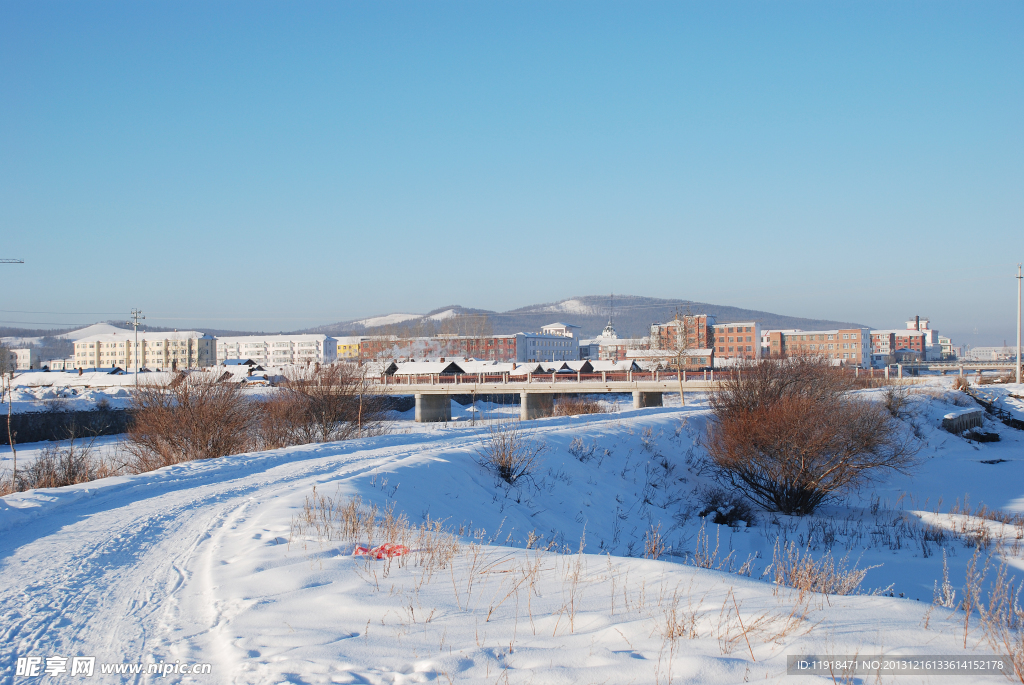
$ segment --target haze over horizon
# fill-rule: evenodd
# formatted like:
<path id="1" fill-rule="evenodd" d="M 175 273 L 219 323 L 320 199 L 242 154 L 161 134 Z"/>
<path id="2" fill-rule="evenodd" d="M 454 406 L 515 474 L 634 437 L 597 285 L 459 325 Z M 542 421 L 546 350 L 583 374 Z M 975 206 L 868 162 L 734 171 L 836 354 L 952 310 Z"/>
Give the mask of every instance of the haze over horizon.
<path id="1" fill-rule="evenodd" d="M 0 257 L 23 257 L 24 265 L 0 265 L 1 326 L 44 328 L 121 319 L 138 306 L 155 326 L 255 330 L 291 330 L 395 312 L 424 313 L 450 303 L 498 311 L 607 291 L 688 300 L 893 329 L 917 313 L 960 344 L 993 345 L 1015 340 L 1015 264 L 1024 258 L 1023 133 L 1024 8 L 1019 3 L 695 4 L 395 3 L 389 5 L 237 3 L 23 3 L 0 1 L 0 235 Z"/>

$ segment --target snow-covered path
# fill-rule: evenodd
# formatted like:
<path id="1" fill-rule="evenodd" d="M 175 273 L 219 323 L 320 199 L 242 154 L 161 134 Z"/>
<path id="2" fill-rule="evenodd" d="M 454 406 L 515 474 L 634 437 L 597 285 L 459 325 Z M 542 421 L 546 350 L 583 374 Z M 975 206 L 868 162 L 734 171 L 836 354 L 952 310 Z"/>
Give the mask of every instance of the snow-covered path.
<path id="1" fill-rule="evenodd" d="M 227 658 L 218 629 L 232 609 L 218 599 L 217 567 L 225 564 L 241 538 L 275 545 L 285 537 L 265 536 L 260 513 L 277 510 L 283 498 L 303 497 L 313 485 L 329 480 L 342 482 L 386 465 L 390 471 L 423 457 L 422 435 L 382 437 L 339 445 L 294 448 L 224 460 L 184 464 L 153 474 L 113 479 L 62 491 L 20 496 L 32 503 L 3 522 L 16 525 L 0 532 L 0 577 L 5 578 L 0 590 L 0 663 L 11 664 L 17 655 L 97 656 L 100 661 L 132 661 L 184 658 Z M 174 653 L 184 643 L 196 654 L 183 655 Z M 474 435 L 458 438 L 460 444 L 480 439 Z M 233 672 L 233 668 L 223 663 L 215 672 Z"/>

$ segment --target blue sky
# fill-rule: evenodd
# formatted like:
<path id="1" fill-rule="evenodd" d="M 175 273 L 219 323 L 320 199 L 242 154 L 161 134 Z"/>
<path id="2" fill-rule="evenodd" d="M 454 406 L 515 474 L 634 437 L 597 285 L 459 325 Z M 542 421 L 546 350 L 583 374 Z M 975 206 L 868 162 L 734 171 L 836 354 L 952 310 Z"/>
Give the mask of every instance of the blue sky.
<path id="1" fill-rule="evenodd" d="M 1024 258 L 1024 78 L 1024 4 L 1007 2 L 507 3 L 3 2 L 0 6 L 0 255 L 25 258 L 26 265 L 0 267 L 4 321 L 78 323 L 140 308 L 161 325 L 279 330 L 396 311 L 423 311 L 449 304 L 495 309 L 607 292 L 681 298 L 890 327 L 917 313 L 969 344 L 998 343 L 1015 335 L 1015 263 Z"/>

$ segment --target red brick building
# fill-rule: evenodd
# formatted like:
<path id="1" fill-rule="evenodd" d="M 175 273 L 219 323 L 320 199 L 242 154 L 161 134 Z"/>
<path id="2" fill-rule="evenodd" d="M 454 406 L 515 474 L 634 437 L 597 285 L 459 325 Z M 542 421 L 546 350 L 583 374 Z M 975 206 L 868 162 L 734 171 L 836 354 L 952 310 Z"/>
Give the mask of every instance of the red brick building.
<path id="1" fill-rule="evenodd" d="M 733 359 L 756 360 L 761 358 L 761 330 L 757 322 L 740 322 L 740 323 L 713 324 L 713 345 L 715 352 L 715 358 L 719 360 Z"/>
<path id="2" fill-rule="evenodd" d="M 871 360 L 871 338 L 869 329 L 856 328 L 820 331 L 768 331 L 769 352 L 771 357 L 821 356 L 848 365 L 869 368 Z"/>
<path id="3" fill-rule="evenodd" d="M 716 322 L 714 317 L 705 314 L 685 315 L 663 324 L 652 324 L 650 331 L 650 348 L 655 349 L 667 350 L 686 349 L 706 349 L 714 347 L 714 327 Z"/>

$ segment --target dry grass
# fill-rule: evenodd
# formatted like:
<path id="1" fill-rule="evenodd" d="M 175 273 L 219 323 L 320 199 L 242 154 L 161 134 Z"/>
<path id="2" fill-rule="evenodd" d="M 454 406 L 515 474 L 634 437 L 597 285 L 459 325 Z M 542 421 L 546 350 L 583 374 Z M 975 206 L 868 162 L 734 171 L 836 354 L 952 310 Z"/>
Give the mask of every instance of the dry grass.
<path id="1" fill-rule="evenodd" d="M 948 391 L 943 389 L 926 387 L 916 389 L 915 394 L 940 401 L 954 406 L 963 407 L 975 406 L 975 403 L 971 397 L 962 392 L 957 392 L 956 383 L 955 381 L 953 391 Z M 966 386 L 966 381 L 964 378 L 964 383 Z"/>
<path id="2" fill-rule="evenodd" d="M 1019 602 L 1024 583 L 1015 587 L 1009 578 L 1007 565 L 1004 561 L 1000 566 L 995 579 L 986 599 L 977 602 L 981 630 L 985 640 L 994 653 L 1010 656 L 1012 669 L 1012 678 L 1024 684 L 1024 611 Z"/>
<path id="3" fill-rule="evenodd" d="M 977 380 L 977 385 L 1006 384 L 1015 382 L 1015 375 L 1008 372 L 997 376 L 990 376 L 978 375 Z"/>
<path id="4" fill-rule="evenodd" d="M 447 568 L 461 548 L 457 536 L 443 526 L 443 522 L 426 517 L 420 525 L 412 525 L 404 514 L 395 515 L 393 506 L 382 510 L 375 505 L 364 506 L 359 497 L 328 496 L 318 492 L 314 486 L 312 494 L 306 497 L 302 511 L 293 517 L 289 537 L 289 545 L 301 543 L 305 549 L 314 541 L 321 549 L 328 543 L 362 544 L 369 548 L 376 548 L 383 545 L 404 546 L 409 552 L 394 556 L 385 556 L 386 562 L 384 576 L 388 574 L 393 562 L 402 567 L 411 565 L 422 569 L 424 583 L 438 571 Z M 372 557 L 368 555 L 366 559 L 369 565 Z"/>
<path id="5" fill-rule="evenodd" d="M 565 416 L 606 413 L 606 409 L 603 404 L 599 401 L 583 397 L 563 396 L 554 403 L 554 415 L 559 416 Z"/>
<path id="6" fill-rule="evenodd" d="M 809 619 L 812 611 L 809 594 L 801 592 L 794 598 L 781 598 L 777 607 L 755 612 L 743 611 L 743 602 L 736 597 L 732 587 L 728 589 L 719 608 L 704 610 L 710 592 L 696 599 L 692 580 L 690 586 L 683 592 L 678 584 L 669 599 L 657 603 L 662 615 L 656 626 L 663 642 L 655 674 L 656 682 L 673 683 L 672 665 L 679 648 L 678 641 L 711 638 L 717 640 L 722 655 L 729 655 L 738 649 L 745 650 L 753 663 L 757 661 L 753 646 L 763 647 L 767 645 L 782 646 L 788 637 L 809 634 L 818 625 Z"/>
<path id="7" fill-rule="evenodd" d="M 841 595 L 859 594 L 860 587 L 868 571 L 875 566 L 860 569 L 855 567 L 847 568 L 848 560 L 846 556 L 836 562 L 829 551 L 816 562 L 806 550 L 803 554 L 793 541 L 786 545 L 777 538 L 774 548 L 772 564 L 764 571 L 776 585 L 790 587 L 806 592 Z"/>

